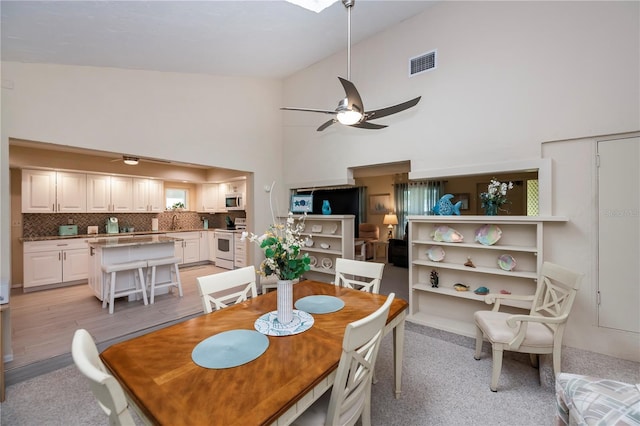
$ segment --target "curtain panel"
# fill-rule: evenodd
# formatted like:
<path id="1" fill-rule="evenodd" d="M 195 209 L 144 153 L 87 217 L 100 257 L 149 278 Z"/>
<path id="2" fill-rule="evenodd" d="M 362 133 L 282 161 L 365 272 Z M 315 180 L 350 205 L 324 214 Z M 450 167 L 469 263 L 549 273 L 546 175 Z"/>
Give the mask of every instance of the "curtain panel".
<path id="1" fill-rule="evenodd" d="M 413 182 L 394 184 L 394 194 L 396 210 L 396 214 L 399 222 L 396 238 L 401 239 L 405 238 L 405 229 L 407 222 L 407 216 L 412 215 L 433 215 L 432 209 L 440 198 L 445 184 L 441 181 L 415 181 Z"/>

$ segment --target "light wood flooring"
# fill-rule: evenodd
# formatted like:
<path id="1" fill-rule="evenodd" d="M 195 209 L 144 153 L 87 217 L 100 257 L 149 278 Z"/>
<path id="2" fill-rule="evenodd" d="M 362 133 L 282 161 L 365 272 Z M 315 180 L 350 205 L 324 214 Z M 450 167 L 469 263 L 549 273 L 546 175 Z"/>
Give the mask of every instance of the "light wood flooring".
<path id="1" fill-rule="evenodd" d="M 130 302 L 126 298 L 116 299 L 114 313 L 110 315 L 107 308 L 102 309 L 102 302 L 94 296 L 92 290 L 85 284 L 28 293 L 16 292 L 11 295 L 10 322 L 11 320 L 13 360 L 5 363 L 7 384 L 15 383 L 33 375 L 45 372 L 38 365 L 48 360 L 50 364 L 56 364 L 54 359 L 59 359 L 59 365 L 69 364 L 72 337 L 76 329 L 83 328 L 89 331 L 96 341 L 100 350 L 118 340 L 130 335 L 162 325 L 191 317 L 202 313 L 202 306 L 196 283 L 197 277 L 225 271 L 212 265 L 200 265 L 179 269 L 183 288 L 183 298 L 178 297 L 177 292 L 156 296 L 154 304 L 145 306 L 141 300 Z"/>

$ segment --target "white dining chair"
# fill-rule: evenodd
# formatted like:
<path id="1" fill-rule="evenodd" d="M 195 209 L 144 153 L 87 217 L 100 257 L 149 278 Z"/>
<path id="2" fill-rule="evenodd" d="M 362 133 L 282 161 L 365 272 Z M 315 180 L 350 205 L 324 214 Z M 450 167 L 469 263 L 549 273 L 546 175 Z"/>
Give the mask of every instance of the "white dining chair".
<path id="1" fill-rule="evenodd" d="M 383 273 L 384 267 L 384 263 L 368 262 L 341 258 L 337 258 L 335 267 L 336 273 L 334 281 L 335 285 L 359 290 L 372 293 L 378 294 Z"/>
<path id="2" fill-rule="evenodd" d="M 352 426 L 361 418 L 362 426 L 371 426 L 371 387 L 374 367 L 392 301 L 395 296 L 392 292 L 387 298 L 384 304 L 377 310 L 366 317 L 348 324 L 345 331 L 342 347 L 342 352 L 332 389 L 326 392 L 294 421 L 292 425 L 303 426 L 329 425 L 336 426 Z"/>
<path id="3" fill-rule="evenodd" d="M 80 372 L 89 379 L 90 387 L 99 404 L 102 409 L 108 416 L 110 425 L 136 425 L 128 408 L 128 404 L 123 389 L 114 377 L 108 373 L 106 368 L 100 359 L 97 348 L 90 334 L 84 329 L 77 329 L 73 336 L 71 353 L 75 364 Z"/>
<path id="4" fill-rule="evenodd" d="M 254 266 L 249 266 L 242 268 L 205 276 L 201 277 L 197 277 L 198 286 L 203 306 L 204 313 L 210 313 L 216 310 L 227 307 L 230 303 L 239 303 L 245 301 L 251 294 L 251 297 L 257 297 L 256 279 L 256 272 Z"/>

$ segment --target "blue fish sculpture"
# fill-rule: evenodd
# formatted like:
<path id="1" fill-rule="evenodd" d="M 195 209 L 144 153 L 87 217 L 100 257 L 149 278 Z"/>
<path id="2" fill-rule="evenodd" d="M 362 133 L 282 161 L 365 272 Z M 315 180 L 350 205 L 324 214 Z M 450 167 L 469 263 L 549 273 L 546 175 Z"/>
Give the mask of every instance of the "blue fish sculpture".
<path id="1" fill-rule="evenodd" d="M 450 201 L 454 196 L 451 194 L 445 194 L 435 205 L 432 210 L 435 215 L 460 215 L 460 209 L 463 202 L 459 201 L 454 205 Z"/>

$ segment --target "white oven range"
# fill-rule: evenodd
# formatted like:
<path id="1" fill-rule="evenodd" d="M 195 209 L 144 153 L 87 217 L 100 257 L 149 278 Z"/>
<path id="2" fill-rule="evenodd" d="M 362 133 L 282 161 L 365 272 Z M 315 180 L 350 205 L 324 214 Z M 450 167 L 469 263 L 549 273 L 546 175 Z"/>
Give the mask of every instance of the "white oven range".
<path id="1" fill-rule="evenodd" d="M 226 269 L 234 269 L 234 232 L 230 230 L 215 229 L 215 241 L 216 253 L 215 266 Z"/>
<path id="2" fill-rule="evenodd" d="M 235 230 L 215 229 L 216 258 L 215 262 L 216 266 L 227 269 L 231 269 L 246 266 L 246 243 L 241 242 L 235 237 L 241 234 L 242 231 L 246 230 L 246 218 L 235 218 Z"/>

